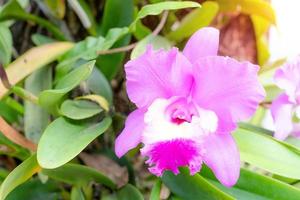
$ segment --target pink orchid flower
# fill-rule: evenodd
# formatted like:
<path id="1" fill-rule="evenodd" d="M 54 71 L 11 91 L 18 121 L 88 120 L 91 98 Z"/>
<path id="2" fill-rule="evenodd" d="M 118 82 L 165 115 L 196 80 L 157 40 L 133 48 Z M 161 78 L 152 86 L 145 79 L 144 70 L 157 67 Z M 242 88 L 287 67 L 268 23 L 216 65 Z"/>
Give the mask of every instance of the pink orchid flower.
<path id="1" fill-rule="evenodd" d="M 286 139 L 290 134 L 300 138 L 300 125 L 299 121 L 300 117 L 300 55 L 294 60 L 287 63 L 275 72 L 274 78 L 276 85 L 285 91 L 277 97 L 273 102 L 271 108 L 271 112 L 275 126 L 275 132 L 274 137 L 280 140 Z"/>
<path id="2" fill-rule="evenodd" d="M 210 167 L 222 184 L 226 186 L 231 186 L 235 184 L 239 176 L 240 166 L 239 152 L 231 133 L 236 127 L 238 121 L 249 118 L 255 111 L 259 103 L 265 96 L 264 90 L 257 80 L 258 67 L 248 62 L 240 62 L 228 57 L 217 56 L 219 37 L 219 30 L 212 28 L 203 28 L 196 32 L 188 41 L 182 53 L 176 48 L 166 51 L 162 50 L 154 51 L 149 46 L 144 54 L 134 60 L 129 61 L 125 66 L 128 95 L 131 101 L 135 103 L 138 108 L 127 117 L 124 129 L 115 141 L 115 151 L 118 157 L 122 156 L 129 150 L 142 143 L 141 154 L 148 158 L 146 162 L 149 166 L 149 171 L 157 176 L 161 176 L 165 170 L 170 170 L 175 174 L 179 173 L 178 167 L 185 166 L 189 167 L 191 175 L 199 172 L 203 163 Z"/>

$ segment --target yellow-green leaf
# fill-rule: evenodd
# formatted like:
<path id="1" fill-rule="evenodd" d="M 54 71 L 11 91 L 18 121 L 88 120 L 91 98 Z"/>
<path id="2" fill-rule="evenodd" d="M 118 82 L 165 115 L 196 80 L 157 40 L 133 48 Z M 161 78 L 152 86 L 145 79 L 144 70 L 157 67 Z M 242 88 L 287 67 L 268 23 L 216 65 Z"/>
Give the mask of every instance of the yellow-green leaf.
<path id="1" fill-rule="evenodd" d="M 142 8 L 138 13 L 134 21 L 130 26 L 131 31 L 132 30 L 135 30 L 136 26 L 137 21 L 149 15 L 157 15 L 161 14 L 164 10 L 176 10 L 180 9 L 189 8 L 200 7 L 201 5 L 196 2 L 188 1 L 174 2 L 176 1 L 166 1 L 164 2 L 163 2 L 152 4 L 147 5 L 143 7 Z"/>
<path id="2" fill-rule="evenodd" d="M 26 160 L 12 171 L 6 178 L 2 184 L 0 190 L 0 200 L 4 200 L 7 195 L 15 188 L 26 181 L 36 173 L 41 170 L 40 166 L 38 164 L 36 159 L 36 155 L 32 155 L 31 157 Z"/>
<path id="3" fill-rule="evenodd" d="M 251 18 L 253 25 L 256 39 L 257 55 L 258 63 L 261 67 L 262 66 L 266 63 L 269 58 L 270 54 L 268 48 L 266 40 L 266 34 L 270 26 L 270 22 L 264 18 L 260 16 L 256 15 L 252 15 Z"/>
<path id="4" fill-rule="evenodd" d="M 102 108 L 106 111 L 109 111 L 109 104 L 107 100 L 103 97 L 99 95 L 97 95 L 91 94 L 93 95 L 88 95 L 79 97 L 76 99 L 83 99 L 90 100 L 96 103 Z"/>
<path id="5" fill-rule="evenodd" d="M 73 47 L 74 44 L 69 42 L 57 42 L 48 44 L 30 49 L 13 62 L 7 66 L 6 71 L 9 80 L 12 85 L 14 85 L 36 70 L 52 62 Z M 8 91 L 3 85 L 0 81 L 0 98 L 2 98 Z"/>
<path id="6" fill-rule="evenodd" d="M 171 32 L 167 35 L 167 38 L 172 39 L 170 40 L 180 41 L 190 36 L 196 31 L 201 28 L 210 24 L 215 17 L 218 12 L 219 8 L 218 4 L 216 2 L 208 1 L 203 3 L 201 8 L 196 9 L 184 17 L 179 26 L 175 31 Z"/>
<path id="7" fill-rule="evenodd" d="M 63 18 L 65 15 L 66 8 L 65 1 L 63 0 L 44 0 L 46 4 L 49 8 L 52 14 L 56 17 L 60 19 L 64 19 Z"/>
<path id="8" fill-rule="evenodd" d="M 258 15 L 265 18 L 273 24 L 276 24 L 276 17 L 275 12 L 271 5 L 267 2 L 264 0 L 216 0 L 219 4 L 221 12 L 222 11 L 229 12 L 236 11 L 240 11 L 243 13 L 253 15 Z"/>

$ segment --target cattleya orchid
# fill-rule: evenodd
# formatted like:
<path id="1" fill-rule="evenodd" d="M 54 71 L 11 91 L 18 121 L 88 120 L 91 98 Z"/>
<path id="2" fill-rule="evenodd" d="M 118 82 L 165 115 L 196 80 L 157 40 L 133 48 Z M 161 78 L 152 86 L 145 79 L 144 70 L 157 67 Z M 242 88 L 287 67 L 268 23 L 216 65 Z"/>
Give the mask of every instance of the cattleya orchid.
<path id="1" fill-rule="evenodd" d="M 278 87 L 285 91 L 277 97 L 273 102 L 271 108 L 271 112 L 275 126 L 275 132 L 274 137 L 280 140 L 286 139 L 290 134 L 300 138 L 300 120 L 299 122 L 300 116 L 300 55 L 294 60 L 287 63 L 275 72 L 274 79 Z"/>
<path id="2" fill-rule="evenodd" d="M 190 38 L 182 53 L 176 47 L 167 51 L 161 50 L 155 51 L 149 46 L 144 54 L 137 58 L 128 62 L 125 66 L 128 95 L 131 101 L 135 103 L 138 108 L 127 117 L 124 129 L 115 141 L 115 150 L 118 157 L 122 156 L 129 150 L 142 143 L 141 154 L 147 158 L 146 162 L 149 166 L 149 171 L 157 176 L 161 176 L 165 170 L 169 170 L 176 174 L 180 173 L 178 167 L 187 166 L 192 174 L 199 172 L 203 162 L 209 167 L 224 186 L 231 186 L 235 184 L 239 176 L 240 166 L 239 152 L 231 133 L 236 127 L 238 121 L 249 118 L 255 111 L 259 103 L 264 98 L 265 93 L 257 78 L 258 67 L 248 62 L 240 62 L 228 57 L 217 56 L 219 37 L 218 29 L 211 28 L 203 28 L 198 31 Z"/>

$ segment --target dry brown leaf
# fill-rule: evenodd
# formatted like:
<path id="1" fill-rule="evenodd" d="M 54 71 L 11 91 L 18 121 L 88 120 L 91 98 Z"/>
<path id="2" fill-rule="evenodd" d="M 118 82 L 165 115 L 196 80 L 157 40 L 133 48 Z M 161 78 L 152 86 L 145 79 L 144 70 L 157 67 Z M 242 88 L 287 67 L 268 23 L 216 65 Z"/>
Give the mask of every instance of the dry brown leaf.
<path id="1" fill-rule="evenodd" d="M 253 63 L 257 63 L 257 59 L 256 40 L 253 25 L 249 15 L 240 14 L 237 16 L 232 16 L 228 23 L 223 27 L 221 28 L 220 33 L 220 38 L 219 55 L 230 56 L 238 60 L 243 61 L 247 60 Z"/>
<path id="2" fill-rule="evenodd" d="M 123 186 L 128 183 L 128 172 L 126 167 L 122 167 L 117 164 L 116 162 L 109 158 L 103 155 L 97 154 L 89 154 L 82 152 L 79 156 L 86 165 L 91 167 L 97 170 L 103 174 L 104 174 L 110 178 L 116 183 L 119 188 Z"/>
<path id="3" fill-rule="evenodd" d="M 160 199 L 164 200 L 169 198 L 170 194 L 170 190 L 163 184 L 162 183 L 160 194 Z"/>

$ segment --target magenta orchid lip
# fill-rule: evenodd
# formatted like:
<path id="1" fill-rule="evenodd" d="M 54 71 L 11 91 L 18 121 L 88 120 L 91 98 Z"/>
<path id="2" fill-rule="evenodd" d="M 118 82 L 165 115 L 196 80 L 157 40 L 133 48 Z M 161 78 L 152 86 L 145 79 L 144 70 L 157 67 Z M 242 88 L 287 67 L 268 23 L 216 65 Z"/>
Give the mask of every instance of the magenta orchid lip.
<path id="1" fill-rule="evenodd" d="M 240 166 L 240 158 L 238 149 L 231 133 L 237 126 L 237 122 L 247 119 L 253 115 L 259 104 L 265 98 L 265 92 L 257 77 L 258 66 L 247 62 L 239 62 L 229 57 L 217 56 L 219 37 L 218 29 L 208 27 L 199 30 L 190 38 L 182 52 L 175 47 L 167 51 L 163 50 L 154 51 L 150 45 L 145 53 L 136 59 L 129 61 L 125 66 L 127 85 L 127 92 L 130 99 L 138 108 L 130 114 L 126 121 L 125 128 L 115 141 L 115 150 L 118 157 L 122 156 L 140 143 L 144 144 L 141 150 L 142 155 L 146 157 L 150 172 L 158 176 L 162 175 L 164 171 L 169 170 L 176 174 L 179 173 L 178 167 L 187 166 L 192 174 L 199 172 L 203 163 L 210 167 L 219 181 L 226 186 L 231 186 L 235 184 L 239 176 Z"/>

